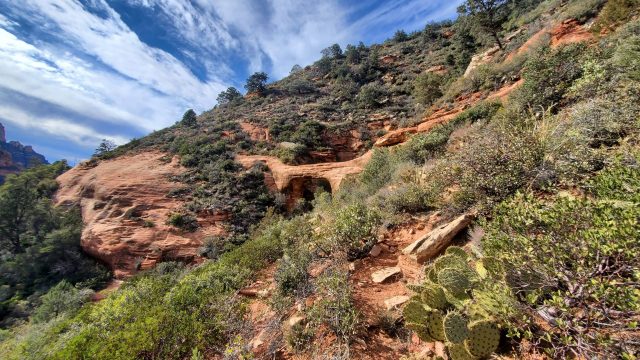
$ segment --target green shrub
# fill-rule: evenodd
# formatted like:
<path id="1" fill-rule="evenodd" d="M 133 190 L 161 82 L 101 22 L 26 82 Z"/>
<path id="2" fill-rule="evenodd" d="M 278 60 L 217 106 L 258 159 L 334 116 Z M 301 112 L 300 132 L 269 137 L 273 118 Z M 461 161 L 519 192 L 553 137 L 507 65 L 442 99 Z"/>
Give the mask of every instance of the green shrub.
<path id="1" fill-rule="evenodd" d="M 455 155 L 454 165 L 451 176 L 460 185 L 461 189 L 455 198 L 454 206 L 463 209 L 472 203 L 480 203 L 488 205 L 501 200 L 512 194 L 532 179 L 537 169 L 542 163 L 544 152 L 537 138 L 529 131 L 514 128 L 509 125 L 494 124 L 488 131 L 479 133 L 470 140 L 470 144 L 461 152 Z M 513 121 L 508 115 L 503 121 Z"/>
<path id="2" fill-rule="evenodd" d="M 393 158 L 393 154 L 387 149 L 375 149 L 371 158 L 360 175 L 359 180 L 372 192 L 374 192 L 386 185 L 391 180 L 396 168 L 396 163 Z"/>
<path id="3" fill-rule="evenodd" d="M 413 89 L 412 93 L 415 99 L 420 103 L 426 106 L 430 106 L 434 101 L 442 96 L 442 92 L 440 89 L 442 82 L 442 76 L 432 73 L 426 73 L 420 75 L 414 80 Z"/>
<path id="4" fill-rule="evenodd" d="M 171 213 L 168 217 L 166 223 L 167 224 L 183 230 L 192 232 L 196 230 L 199 226 L 197 220 L 194 216 L 190 214 L 180 213 Z"/>
<path id="5" fill-rule="evenodd" d="M 382 102 L 387 95 L 387 91 L 384 86 L 377 83 L 370 83 L 361 87 L 359 92 L 356 97 L 356 101 L 359 107 L 363 109 L 370 109 L 378 107 Z"/>
<path id="6" fill-rule="evenodd" d="M 291 328 L 286 335 L 286 339 L 287 343 L 292 350 L 297 353 L 302 352 L 309 348 L 313 340 L 314 336 L 313 330 L 302 323 L 298 323 L 291 327 Z"/>
<path id="7" fill-rule="evenodd" d="M 640 296 L 636 285 L 639 272 L 637 257 L 640 248 L 637 239 L 640 229 L 637 220 L 640 215 L 640 206 L 635 202 L 640 184 L 639 179 L 640 168 L 620 163 L 601 173 L 590 183 L 595 198 L 557 197 L 541 200 L 529 195 L 519 195 L 498 207 L 485 227 L 486 233 L 482 245 L 487 254 L 504 263 L 508 271 L 506 279 L 524 305 L 548 317 L 552 331 L 538 328 L 532 323 L 521 324 L 511 330 L 536 342 L 544 339 L 550 343 L 549 352 L 555 358 L 574 355 L 585 356 L 597 353 L 609 359 L 629 352 L 629 343 L 608 330 L 629 328 L 629 318 L 622 314 L 640 311 Z"/>
<path id="8" fill-rule="evenodd" d="M 348 345 L 354 335 L 358 334 L 359 315 L 353 303 L 350 286 L 346 271 L 342 271 L 338 269 L 333 269 L 328 271 L 317 280 L 317 288 L 318 299 L 310 310 L 310 318 L 313 324 L 317 326 L 324 324 L 328 326 L 335 334 L 340 341 Z"/>
<path id="9" fill-rule="evenodd" d="M 296 144 L 292 144 L 292 146 L 280 146 L 274 150 L 273 149 L 273 154 L 285 164 L 297 164 L 299 159 L 308 153 L 308 149 L 304 145 Z"/>
<path id="10" fill-rule="evenodd" d="M 274 279 L 281 294 L 287 295 L 291 295 L 303 287 L 307 283 L 309 276 L 307 270 L 311 260 L 311 255 L 308 250 L 303 247 L 297 247 L 288 252 L 279 260 Z"/>
<path id="11" fill-rule="evenodd" d="M 402 146 L 399 151 L 399 157 L 411 161 L 416 164 L 422 164 L 443 151 L 451 133 L 454 129 L 453 125 L 446 124 L 448 125 L 440 125 L 426 133 L 413 136 L 410 141 Z"/>
<path id="12" fill-rule="evenodd" d="M 638 14 L 638 10 L 640 7 L 640 1 L 636 0 L 608 0 L 600 12 L 596 21 L 592 29 L 596 32 L 600 32 L 604 29 L 612 29 L 619 25 L 628 21 L 634 14 Z"/>
<path id="13" fill-rule="evenodd" d="M 412 213 L 426 211 L 434 208 L 436 201 L 434 195 L 429 187 L 413 183 L 412 183 L 405 186 L 394 189 L 392 193 L 385 198 L 385 204 L 391 208 L 394 212 L 405 212 Z"/>
<path id="14" fill-rule="evenodd" d="M 380 215 L 376 209 L 372 209 L 360 203 L 350 204 L 337 210 L 330 233 L 329 238 L 332 243 L 337 249 L 346 251 L 348 258 L 352 260 L 366 255 L 377 241 L 377 231 L 381 221 Z"/>
<path id="15" fill-rule="evenodd" d="M 534 112 L 543 113 L 551 108 L 562 107 L 565 103 L 564 95 L 571 87 L 574 81 L 582 76 L 582 67 L 579 61 L 587 48 L 584 44 L 580 43 L 561 47 L 555 51 L 545 47 L 533 54 L 526 63 L 523 75 L 524 81 L 521 87 L 511 95 L 512 103 L 523 111 L 528 109 Z"/>
<path id="16" fill-rule="evenodd" d="M 46 294 L 41 297 L 41 304 L 34 312 L 32 319 L 36 322 L 44 322 L 65 314 L 71 314 L 79 309 L 85 303 L 89 301 L 93 291 L 86 289 L 78 290 L 65 280 L 63 280 L 55 286 L 50 289 Z"/>

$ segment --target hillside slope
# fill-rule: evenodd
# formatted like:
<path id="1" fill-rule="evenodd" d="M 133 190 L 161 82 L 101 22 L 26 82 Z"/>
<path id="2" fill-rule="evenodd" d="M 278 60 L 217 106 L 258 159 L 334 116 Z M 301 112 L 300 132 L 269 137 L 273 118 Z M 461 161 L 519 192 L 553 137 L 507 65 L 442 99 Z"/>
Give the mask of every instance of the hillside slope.
<path id="1" fill-rule="evenodd" d="M 531 1 L 506 2 L 498 33 L 502 49 L 468 12 L 453 23 L 432 24 L 415 34 L 399 34 L 382 45 L 351 47 L 343 53 L 333 46 L 321 60 L 258 92 L 234 99 L 196 117 L 188 112 L 181 122 L 104 154 L 60 176 L 57 202 L 81 205 L 85 224 L 82 243 L 124 278 L 119 289 L 109 288 L 94 304 L 79 301 L 59 312 L 52 305 L 78 298 L 72 290 L 60 290 L 44 300 L 38 314 L 48 314 L 4 332 L 0 349 L 8 358 L 97 359 L 236 359 L 259 358 L 300 359 L 477 359 L 481 358 L 554 359 L 562 358 L 633 359 L 640 353 L 640 288 L 638 284 L 640 163 L 639 4 L 635 0 Z"/>

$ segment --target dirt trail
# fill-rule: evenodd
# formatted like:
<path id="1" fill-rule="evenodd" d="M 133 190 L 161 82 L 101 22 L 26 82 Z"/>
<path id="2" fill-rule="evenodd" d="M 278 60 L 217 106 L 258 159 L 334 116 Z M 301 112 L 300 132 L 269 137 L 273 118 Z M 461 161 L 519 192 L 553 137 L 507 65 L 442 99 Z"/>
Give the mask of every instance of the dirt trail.
<path id="1" fill-rule="evenodd" d="M 407 288 L 407 284 L 420 283 L 423 279 L 423 269 L 415 260 L 403 254 L 401 250 L 419 238 L 431 231 L 434 225 L 439 219 L 438 214 L 425 217 L 415 218 L 386 234 L 378 245 L 383 249 L 378 256 L 369 256 L 356 262 L 354 270 L 351 277 L 354 301 L 363 318 L 365 325 L 368 329 L 363 342 L 357 342 L 353 344 L 353 359 L 398 359 L 401 354 L 418 353 L 425 350 L 429 345 L 421 342 L 416 338 L 407 339 L 400 336 L 390 336 L 379 327 L 379 323 L 381 314 L 387 314 L 394 318 L 400 317 L 401 304 L 389 309 L 391 302 L 396 301 L 400 303 L 412 296 L 413 292 Z M 399 267 L 402 275 L 381 283 L 375 283 L 372 279 L 372 274 L 390 267 Z"/>

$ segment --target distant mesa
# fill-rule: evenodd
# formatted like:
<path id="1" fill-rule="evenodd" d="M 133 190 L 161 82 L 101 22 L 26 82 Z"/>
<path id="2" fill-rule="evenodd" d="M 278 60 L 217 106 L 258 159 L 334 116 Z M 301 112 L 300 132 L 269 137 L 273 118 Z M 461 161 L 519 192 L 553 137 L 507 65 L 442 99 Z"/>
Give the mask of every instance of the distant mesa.
<path id="1" fill-rule="evenodd" d="M 5 127 L 0 122 L 0 184 L 4 183 L 4 180 L 7 175 L 19 173 L 25 169 L 48 163 L 48 162 L 44 156 L 34 151 L 32 146 L 26 146 L 17 141 L 6 141 Z"/>

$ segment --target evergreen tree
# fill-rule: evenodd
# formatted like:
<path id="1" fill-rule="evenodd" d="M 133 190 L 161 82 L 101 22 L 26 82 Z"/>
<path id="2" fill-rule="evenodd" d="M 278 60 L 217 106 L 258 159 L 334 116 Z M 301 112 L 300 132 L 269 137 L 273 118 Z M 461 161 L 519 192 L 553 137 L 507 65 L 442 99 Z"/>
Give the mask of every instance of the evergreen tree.
<path id="1" fill-rule="evenodd" d="M 182 118 L 182 119 L 181 123 L 186 126 L 192 126 L 196 124 L 197 122 L 196 114 L 194 110 L 190 109 L 185 112 L 185 113 Z"/>
<path id="2" fill-rule="evenodd" d="M 95 157 L 99 157 L 109 152 L 114 150 L 117 146 L 112 140 L 104 139 L 102 139 L 102 140 L 98 146 L 95 150 L 93 156 Z"/>
<path id="3" fill-rule="evenodd" d="M 245 89 L 250 93 L 254 93 L 263 94 L 266 89 L 266 82 L 268 79 L 268 75 L 264 72 L 256 72 L 250 76 L 247 80 L 245 85 Z"/>
<path id="4" fill-rule="evenodd" d="M 229 87 L 228 89 L 220 93 L 217 98 L 217 101 L 219 105 L 225 105 L 237 101 L 241 100 L 243 96 L 242 95 L 235 87 Z"/>
<path id="5" fill-rule="evenodd" d="M 488 33 L 493 37 L 500 49 L 503 48 L 499 33 L 502 27 L 502 23 L 506 20 L 506 13 L 502 11 L 509 0 L 466 0 L 458 9 L 458 13 L 469 17 L 471 20 L 479 29 Z"/>

